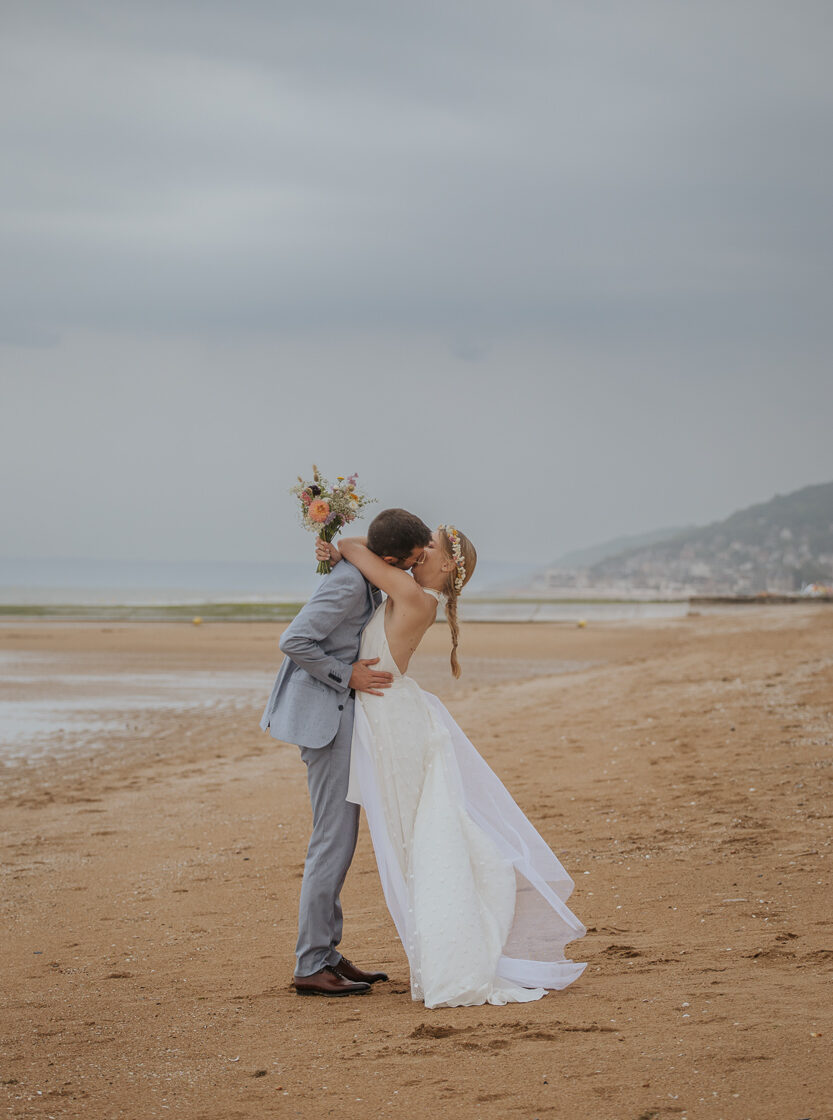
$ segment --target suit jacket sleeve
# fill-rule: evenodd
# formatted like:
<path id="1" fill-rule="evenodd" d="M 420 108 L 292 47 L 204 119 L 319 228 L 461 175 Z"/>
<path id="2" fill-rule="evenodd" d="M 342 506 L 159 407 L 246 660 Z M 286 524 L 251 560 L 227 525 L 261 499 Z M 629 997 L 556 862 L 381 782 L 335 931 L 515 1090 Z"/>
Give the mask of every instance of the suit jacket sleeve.
<path id="1" fill-rule="evenodd" d="M 342 560 L 321 583 L 313 596 L 305 605 L 281 637 L 279 645 L 283 653 L 312 676 L 338 691 L 347 692 L 353 667 L 326 653 L 320 644 L 341 623 L 364 602 L 367 592 L 365 581 L 355 568 Z"/>

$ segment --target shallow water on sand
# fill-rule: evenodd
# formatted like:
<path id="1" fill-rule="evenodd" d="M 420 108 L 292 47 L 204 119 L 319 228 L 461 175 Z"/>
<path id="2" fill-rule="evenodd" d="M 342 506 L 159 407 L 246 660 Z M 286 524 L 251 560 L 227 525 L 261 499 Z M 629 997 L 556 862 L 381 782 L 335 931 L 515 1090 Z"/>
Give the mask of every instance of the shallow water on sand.
<path id="1" fill-rule="evenodd" d="M 474 600 L 468 602 L 463 598 L 460 602 L 460 617 L 462 621 L 566 622 L 583 620 L 590 621 L 628 621 L 683 618 L 689 613 L 688 600 L 660 602 L 633 601 L 629 602 L 607 601 L 590 602 L 547 600 L 478 601 Z"/>
<path id="2" fill-rule="evenodd" d="M 30 759 L 80 745 L 93 746 L 106 742 L 108 737 L 134 730 L 144 715 L 154 712 L 202 712 L 208 715 L 220 708 L 244 706 L 248 709 L 261 696 L 265 702 L 274 679 L 274 673 L 231 671 L 107 672 L 66 672 L 67 658 L 48 654 L 0 651 L 0 763 Z"/>
<path id="3" fill-rule="evenodd" d="M 100 659 L 90 665 L 85 655 L 0 651 L 0 766 L 34 761 L 75 749 L 109 747 L 128 750 L 130 743 L 152 737 L 173 724 L 171 718 L 186 712 L 196 728 L 222 713 L 238 713 L 242 727 L 256 725 L 272 689 L 277 665 L 271 670 L 168 670 L 146 671 L 102 669 Z M 533 659 L 467 656 L 465 681 L 457 691 L 543 676 L 577 672 L 596 665 L 596 661 L 537 658 Z M 429 693 L 448 690 L 450 675 L 447 655 L 416 654 L 409 672 Z"/>

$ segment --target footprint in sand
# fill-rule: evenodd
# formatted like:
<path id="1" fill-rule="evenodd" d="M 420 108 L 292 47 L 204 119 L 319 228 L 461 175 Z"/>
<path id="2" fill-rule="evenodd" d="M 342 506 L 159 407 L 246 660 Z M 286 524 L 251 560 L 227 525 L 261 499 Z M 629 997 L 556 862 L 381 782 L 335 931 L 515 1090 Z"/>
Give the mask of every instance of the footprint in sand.
<path id="1" fill-rule="evenodd" d="M 641 951 L 630 945 L 621 945 L 613 943 L 607 946 L 599 955 L 600 956 L 617 959 L 624 958 L 635 958 L 644 955 Z"/>

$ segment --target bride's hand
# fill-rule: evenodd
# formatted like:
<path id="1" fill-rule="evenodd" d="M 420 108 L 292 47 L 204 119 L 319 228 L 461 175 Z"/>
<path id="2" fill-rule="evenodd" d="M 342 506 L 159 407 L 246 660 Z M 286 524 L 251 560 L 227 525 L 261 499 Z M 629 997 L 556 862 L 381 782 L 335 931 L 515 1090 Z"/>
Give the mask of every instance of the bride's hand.
<path id="1" fill-rule="evenodd" d="M 329 561 L 332 567 L 343 558 L 339 549 L 330 542 L 326 542 L 317 537 L 315 547 L 315 554 L 317 562 Z"/>

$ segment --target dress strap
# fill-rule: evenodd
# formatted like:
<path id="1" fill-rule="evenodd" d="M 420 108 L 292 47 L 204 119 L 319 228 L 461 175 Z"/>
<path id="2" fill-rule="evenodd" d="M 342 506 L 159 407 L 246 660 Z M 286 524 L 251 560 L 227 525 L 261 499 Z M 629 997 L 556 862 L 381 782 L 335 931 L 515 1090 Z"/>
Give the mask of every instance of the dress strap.
<path id="1" fill-rule="evenodd" d="M 444 605 L 447 599 L 445 595 L 435 589 L 422 587 L 422 591 L 436 599 L 438 603 Z"/>

